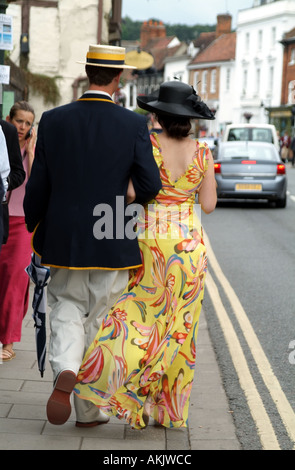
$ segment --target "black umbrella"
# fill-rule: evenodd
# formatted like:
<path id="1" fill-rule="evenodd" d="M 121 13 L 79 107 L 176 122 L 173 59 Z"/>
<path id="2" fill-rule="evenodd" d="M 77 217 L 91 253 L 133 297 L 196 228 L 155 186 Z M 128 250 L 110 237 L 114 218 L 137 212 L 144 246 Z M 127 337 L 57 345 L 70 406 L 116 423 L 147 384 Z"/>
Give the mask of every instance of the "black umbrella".
<path id="1" fill-rule="evenodd" d="M 35 285 L 32 305 L 33 309 L 33 318 L 35 322 L 35 332 L 38 364 L 41 375 L 42 378 L 43 376 L 45 368 L 46 348 L 46 292 L 44 288 L 47 284 L 47 281 L 50 276 L 50 269 L 41 265 L 39 257 L 33 253 L 31 260 L 31 264 L 25 270 Z"/>

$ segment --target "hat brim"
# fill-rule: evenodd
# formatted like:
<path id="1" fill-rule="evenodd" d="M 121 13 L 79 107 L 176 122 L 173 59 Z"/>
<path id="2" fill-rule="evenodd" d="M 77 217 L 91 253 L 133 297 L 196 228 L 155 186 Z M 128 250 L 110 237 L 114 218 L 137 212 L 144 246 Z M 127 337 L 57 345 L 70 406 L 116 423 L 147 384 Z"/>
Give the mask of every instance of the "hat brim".
<path id="1" fill-rule="evenodd" d="M 84 65 L 87 65 L 95 67 L 115 68 L 122 69 L 137 69 L 137 67 L 125 64 L 123 65 L 119 65 L 99 64 L 89 63 L 85 61 L 77 61 L 76 63 Z"/>
<path id="2" fill-rule="evenodd" d="M 156 114 L 160 114 L 170 116 L 177 116 L 186 118 L 195 119 L 214 120 L 215 118 L 214 116 L 210 117 L 208 115 L 204 115 L 193 110 L 191 106 L 186 106 L 182 104 L 178 104 L 166 102 L 159 102 L 156 95 L 150 95 L 148 96 L 143 96 L 137 97 L 137 103 L 139 107 L 148 111 Z"/>

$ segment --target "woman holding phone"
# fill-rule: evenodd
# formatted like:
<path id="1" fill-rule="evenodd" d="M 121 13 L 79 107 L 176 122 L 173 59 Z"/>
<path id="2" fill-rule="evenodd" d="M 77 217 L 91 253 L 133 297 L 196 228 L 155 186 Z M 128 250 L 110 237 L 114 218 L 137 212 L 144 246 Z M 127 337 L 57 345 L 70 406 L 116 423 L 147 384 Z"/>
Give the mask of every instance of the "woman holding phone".
<path id="1" fill-rule="evenodd" d="M 25 101 L 20 101 L 15 103 L 6 119 L 9 122 L 15 126 L 17 130 L 24 168 L 26 175 L 25 181 L 16 189 L 8 193 L 7 198 L 9 206 L 9 235 L 7 243 L 3 245 L 0 255 L 0 341 L 2 344 L 2 349 L 0 353 L 0 361 L 6 362 L 14 358 L 15 354 L 13 347 L 13 343 L 21 341 L 21 334 L 22 322 L 28 308 L 29 294 L 29 278 L 24 269 L 30 264 L 31 256 L 31 236 L 26 230 L 23 207 L 23 202 L 25 191 L 25 187 L 30 174 L 34 157 L 36 138 L 36 132 L 33 126 L 35 115 L 33 108 Z"/>

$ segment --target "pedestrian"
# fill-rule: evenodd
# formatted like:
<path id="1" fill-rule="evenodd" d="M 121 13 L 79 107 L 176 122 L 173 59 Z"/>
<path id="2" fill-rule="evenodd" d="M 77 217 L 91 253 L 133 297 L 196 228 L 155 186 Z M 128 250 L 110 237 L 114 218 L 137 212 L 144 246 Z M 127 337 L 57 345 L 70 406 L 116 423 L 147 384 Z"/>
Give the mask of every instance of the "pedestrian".
<path id="1" fill-rule="evenodd" d="M 290 149 L 292 153 L 292 167 L 294 167 L 295 165 L 295 135 L 292 139 Z"/>
<path id="2" fill-rule="evenodd" d="M 50 267 L 51 277 L 47 290 L 50 313 L 51 336 L 49 348 L 49 359 L 53 372 L 54 388 L 47 404 L 47 419 L 54 424 L 61 424 L 67 420 L 71 411 L 69 397 L 76 382 L 76 377 L 85 352 L 93 340 L 103 318 L 127 284 L 130 269 L 142 264 L 137 238 L 129 238 L 123 226 L 131 219 L 126 214 L 127 190 L 131 177 L 138 202 L 143 203 L 155 196 L 161 188 L 159 171 L 154 159 L 145 117 L 115 104 L 112 97 L 118 88 L 122 70 L 134 68 L 125 64 L 125 48 L 105 45 L 90 45 L 86 60 L 86 73 L 90 82 L 89 90 L 77 101 L 43 113 L 39 125 L 35 159 L 24 202 L 28 231 L 34 231 L 33 249 L 41 258 L 41 263 Z M 109 420 L 95 407 L 94 417 L 89 417 L 87 403 L 80 401 L 76 408 L 76 422 L 94 421 L 98 424 Z"/>
<path id="3" fill-rule="evenodd" d="M 163 132 L 162 131 L 162 129 L 159 123 L 155 114 L 153 113 L 151 113 L 150 116 L 149 121 L 150 119 L 150 130 L 149 128 L 150 134 L 154 132 L 159 133 Z"/>
<path id="4" fill-rule="evenodd" d="M 21 185 L 12 191 L 8 191 L 7 198 L 9 217 L 9 236 L 6 244 L 2 246 L 0 257 L 0 341 L 3 346 L 0 357 L 4 362 L 12 359 L 16 356 L 13 348 L 14 342 L 20 342 L 21 336 L 22 323 L 28 309 L 29 295 L 29 278 L 24 269 L 30 264 L 31 258 L 31 245 L 30 241 L 31 237 L 26 229 L 23 206 L 23 202 L 25 191 L 25 186 L 30 174 L 31 167 L 34 156 L 34 150 L 36 139 L 36 134 L 34 129 L 30 135 L 35 116 L 33 108 L 26 101 L 21 101 L 14 104 L 7 119 L 17 130 L 19 146 L 21 150 L 22 164 L 25 171 L 25 180 Z"/>
<path id="5" fill-rule="evenodd" d="M 139 219 L 138 230 L 139 241 L 144 266 L 134 271 L 125 290 L 104 320 L 100 330 L 85 356 L 78 375 L 78 382 L 74 390 L 76 400 L 81 399 L 94 404 L 106 413 L 126 420 L 136 430 L 148 425 L 149 415 L 166 428 L 187 426 L 190 394 L 193 382 L 196 356 L 196 342 L 207 268 L 207 260 L 199 211 L 194 212 L 196 195 L 203 211 L 210 214 L 215 208 L 217 200 L 213 158 L 207 144 L 196 141 L 191 137 L 191 119 L 214 119 L 214 115 L 202 101 L 191 86 L 180 82 L 166 82 L 161 85 L 158 97 L 138 97 L 138 105 L 142 108 L 155 113 L 163 130 L 161 134 L 154 133 L 151 137 L 154 156 L 159 168 L 163 187 L 155 199 L 145 206 L 144 218 Z"/>
<path id="6" fill-rule="evenodd" d="M 3 203 L 6 199 L 6 194 L 8 187 L 9 182 L 8 181 L 9 176 L 10 172 L 10 167 L 8 154 L 5 136 L 3 132 L 1 125 L 0 128 L 0 178 L 2 182 L 2 191 L 4 191 L 0 200 Z M 2 238 L 0 238 L 1 243 L 2 242 Z"/>
<path id="7" fill-rule="evenodd" d="M 281 139 L 281 157 L 284 163 L 288 162 L 289 156 L 289 150 L 291 143 L 291 139 L 287 131 L 285 131 L 284 135 Z"/>
<path id="8" fill-rule="evenodd" d="M 0 119 L 0 125 L 4 134 L 7 148 L 10 167 L 10 172 L 8 178 L 8 188 L 9 194 L 14 190 L 20 186 L 24 182 L 26 174 L 23 167 L 18 135 L 16 127 L 12 124 L 4 120 Z M 3 202 L 3 228 L 4 232 L 3 237 L 3 245 L 7 242 L 9 230 L 9 219 L 8 202 L 6 198 Z"/>
<path id="9" fill-rule="evenodd" d="M 0 125 L 0 252 L 2 247 L 3 235 L 3 213 L 2 204 L 6 199 L 6 194 L 8 186 L 8 178 L 10 171 L 10 167 L 7 148 L 5 136 Z"/>

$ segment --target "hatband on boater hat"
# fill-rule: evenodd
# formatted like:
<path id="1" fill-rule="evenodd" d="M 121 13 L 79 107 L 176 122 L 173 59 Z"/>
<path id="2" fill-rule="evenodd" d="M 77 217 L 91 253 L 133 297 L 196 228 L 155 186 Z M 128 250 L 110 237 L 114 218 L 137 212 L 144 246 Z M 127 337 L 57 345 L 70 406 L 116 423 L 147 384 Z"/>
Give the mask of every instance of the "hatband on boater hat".
<path id="1" fill-rule="evenodd" d="M 125 48 L 121 47 L 105 45 L 90 45 L 88 52 L 86 56 L 86 61 L 78 61 L 77 63 L 81 64 L 94 66 L 99 67 L 118 68 L 129 69 L 136 69 L 136 67 L 125 63 Z"/>
<path id="2" fill-rule="evenodd" d="M 215 118 L 213 113 L 197 94 L 193 87 L 182 82 L 176 81 L 162 83 L 159 90 L 155 93 L 147 96 L 140 96 L 136 99 L 139 107 L 153 113 L 161 115 L 185 117 L 193 119 L 199 119 L 214 120 Z"/>

